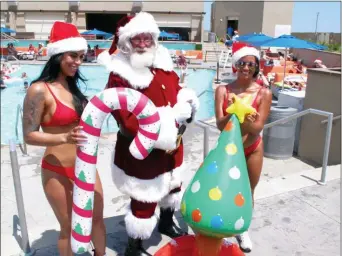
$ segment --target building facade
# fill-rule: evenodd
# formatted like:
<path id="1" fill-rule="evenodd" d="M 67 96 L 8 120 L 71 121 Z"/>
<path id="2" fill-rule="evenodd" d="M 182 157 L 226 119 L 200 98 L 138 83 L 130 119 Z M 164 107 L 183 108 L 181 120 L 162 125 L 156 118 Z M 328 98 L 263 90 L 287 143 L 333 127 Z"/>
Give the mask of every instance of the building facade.
<path id="1" fill-rule="evenodd" d="M 270 36 L 275 36 L 275 29 L 276 25 L 290 25 L 291 27 L 294 2 L 290 1 L 287 2 L 279 1 L 268 2 L 252 1 L 247 2 L 243 1 L 226 1 L 222 2 L 216 1 L 212 3 L 211 10 L 211 31 L 215 33 L 219 38 L 224 38 L 227 33 L 228 27 L 231 26 L 234 30 L 238 30 L 240 35 L 255 32 L 259 33 L 260 32 Z"/>
<path id="2" fill-rule="evenodd" d="M 123 16 L 137 9 L 149 12 L 155 17 L 156 21 L 162 30 L 179 33 L 183 35 L 190 41 L 202 42 L 203 35 L 204 3 L 193 0 L 173 3 L 171 1 L 161 0 L 158 2 L 123 1 L 117 2 L 99 2 L 85 0 L 77 1 L 71 0 L 67 1 L 63 0 L 57 0 L 53 2 L 47 2 L 42 0 L 31 2 L 19 1 L 1 1 L 1 25 L 15 30 L 19 33 L 34 33 L 35 39 L 47 39 L 52 25 L 56 21 L 65 21 L 75 24 L 81 32 L 86 30 L 95 28 L 109 32 L 114 33 L 116 28 L 116 22 Z"/>

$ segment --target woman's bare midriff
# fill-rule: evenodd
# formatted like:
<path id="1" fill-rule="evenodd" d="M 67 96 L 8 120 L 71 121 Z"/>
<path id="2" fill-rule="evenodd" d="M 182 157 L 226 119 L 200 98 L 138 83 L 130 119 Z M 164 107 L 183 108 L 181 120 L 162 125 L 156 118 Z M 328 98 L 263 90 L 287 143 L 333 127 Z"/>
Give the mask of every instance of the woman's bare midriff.
<path id="1" fill-rule="evenodd" d="M 245 134 L 247 135 L 242 136 L 243 146 L 245 148 L 249 147 L 250 146 L 257 140 L 260 135 L 249 134 Z"/>
<path id="2" fill-rule="evenodd" d="M 67 167 L 71 167 L 75 165 L 76 153 L 76 145 L 74 144 L 60 144 L 62 145 L 54 146 L 50 146 L 46 148 L 43 158 L 45 161 L 52 165 L 59 166 Z M 44 132 L 54 134 L 66 133 L 68 132 L 77 125 L 73 124 L 72 125 L 57 127 L 44 127 L 42 128 Z"/>

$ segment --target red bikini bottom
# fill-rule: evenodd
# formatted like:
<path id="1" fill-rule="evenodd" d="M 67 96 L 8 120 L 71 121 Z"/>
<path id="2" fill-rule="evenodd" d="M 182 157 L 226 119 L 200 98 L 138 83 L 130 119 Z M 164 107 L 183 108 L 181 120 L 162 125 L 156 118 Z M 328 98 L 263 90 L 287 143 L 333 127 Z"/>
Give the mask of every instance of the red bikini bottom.
<path id="1" fill-rule="evenodd" d="M 244 147 L 244 151 L 245 157 L 247 157 L 253 153 L 257 148 L 261 142 L 262 141 L 262 137 L 260 135 L 253 144 L 245 148 Z"/>
<path id="2" fill-rule="evenodd" d="M 51 171 L 55 172 L 59 174 L 67 177 L 72 180 L 74 180 L 75 175 L 74 172 L 74 167 L 66 167 L 53 165 L 49 163 L 43 159 L 41 165 L 42 168 Z"/>

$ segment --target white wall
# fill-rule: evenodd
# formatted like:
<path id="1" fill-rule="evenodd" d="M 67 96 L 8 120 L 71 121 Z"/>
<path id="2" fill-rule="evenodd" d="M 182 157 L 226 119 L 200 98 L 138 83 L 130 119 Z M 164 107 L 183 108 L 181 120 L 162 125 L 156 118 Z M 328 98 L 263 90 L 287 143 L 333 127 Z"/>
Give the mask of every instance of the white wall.
<path id="1" fill-rule="evenodd" d="M 5 27 L 6 24 L 5 13 L 3 12 L 0 13 L 1 27 Z"/>
<path id="2" fill-rule="evenodd" d="M 187 28 L 191 28 L 191 15 L 185 14 L 153 14 L 154 17 L 159 27 L 176 27 Z"/>
<path id="3" fill-rule="evenodd" d="M 48 39 L 52 26 L 55 21 L 64 21 L 65 17 L 65 16 L 64 12 L 56 13 L 51 12 L 47 13 L 41 12 L 26 12 L 25 15 L 25 22 L 26 32 L 34 32 L 35 34 L 35 38 L 40 39 Z"/>

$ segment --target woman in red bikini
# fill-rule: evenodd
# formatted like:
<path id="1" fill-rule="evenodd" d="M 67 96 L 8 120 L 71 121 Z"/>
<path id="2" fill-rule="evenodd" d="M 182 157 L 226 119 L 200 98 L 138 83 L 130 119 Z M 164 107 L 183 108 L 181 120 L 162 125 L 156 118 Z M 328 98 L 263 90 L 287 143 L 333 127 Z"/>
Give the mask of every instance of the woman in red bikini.
<path id="1" fill-rule="evenodd" d="M 233 65 L 237 70 L 237 79 L 230 84 L 220 86 L 216 89 L 215 96 L 215 110 L 217 127 L 222 131 L 230 118 L 231 115 L 226 112 L 227 107 L 233 102 L 232 93 L 240 97 L 250 97 L 251 105 L 257 110 L 256 114 L 246 116 L 245 121 L 241 125 L 242 138 L 244 147 L 252 194 L 253 198 L 255 187 L 257 186 L 261 173 L 263 161 L 263 142 L 260 134 L 263 129 L 264 124 L 269 114 L 272 101 L 272 94 L 268 89 L 257 84 L 255 80 L 259 72 L 259 51 L 254 48 L 245 46 L 234 53 L 233 58 Z M 247 231 L 236 237 L 239 243 L 241 250 L 249 253 L 252 249 L 252 244 Z"/>
<path id="2" fill-rule="evenodd" d="M 61 230 L 58 243 L 59 254 L 63 256 L 72 256 L 70 242 L 73 182 L 74 178 L 74 166 L 76 158 L 76 147 L 86 141 L 86 136 L 82 135 L 82 127 L 78 125 L 81 114 L 87 102 L 87 98 L 82 94 L 78 87 L 79 80 L 84 81 L 78 69 L 82 63 L 87 47 L 86 40 L 81 37 L 74 25 L 62 22 L 55 22 L 51 31 L 50 43 L 47 47 L 50 58 L 39 76 L 28 89 L 24 102 L 24 108 L 23 129 L 25 142 L 29 144 L 46 147 L 42 162 L 42 183 L 45 194 L 59 222 Z M 93 226 L 92 239 L 95 249 L 95 255 L 105 256 L 105 228 L 103 218 L 103 194 L 101 182 L 98 174 L 97 174 L 93 215 Z M 38 131 L 41 126 L 42 132 Z"/>

